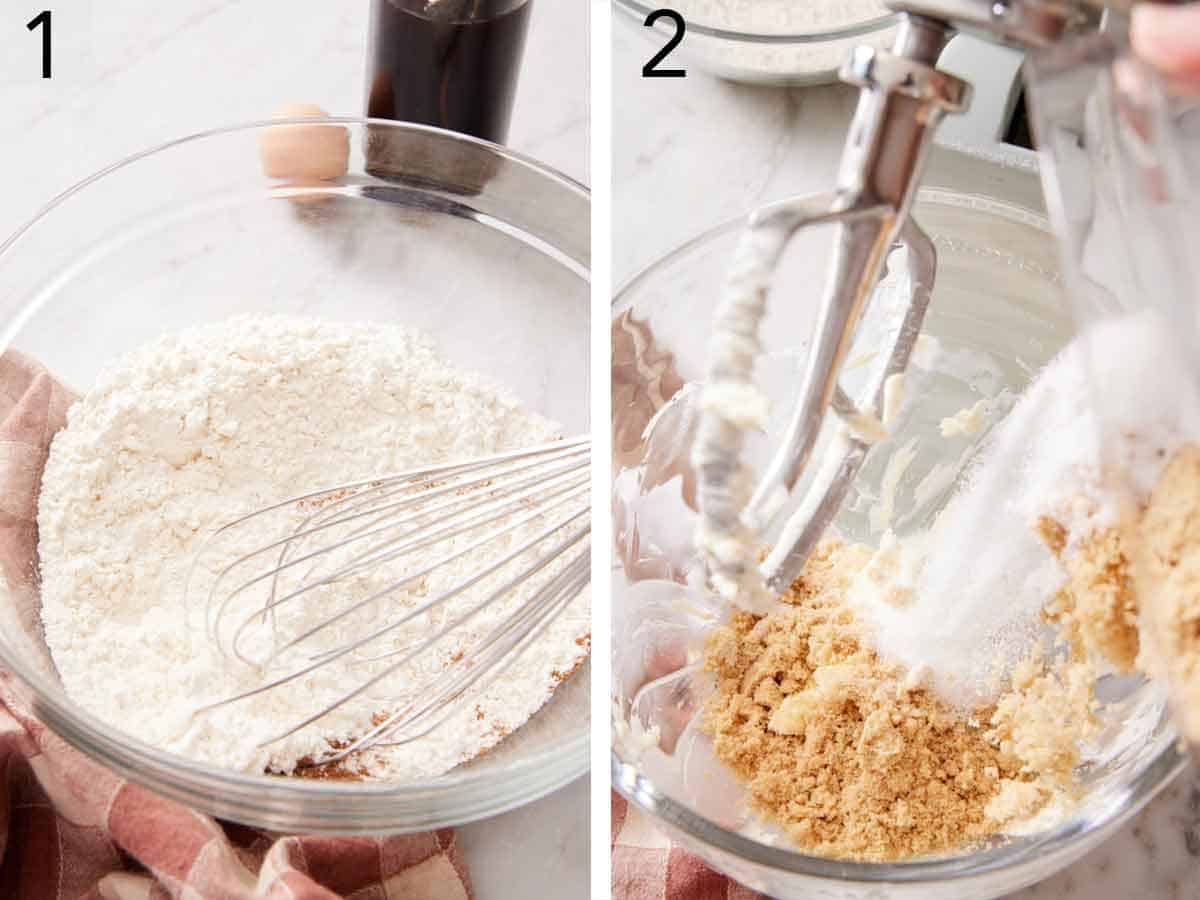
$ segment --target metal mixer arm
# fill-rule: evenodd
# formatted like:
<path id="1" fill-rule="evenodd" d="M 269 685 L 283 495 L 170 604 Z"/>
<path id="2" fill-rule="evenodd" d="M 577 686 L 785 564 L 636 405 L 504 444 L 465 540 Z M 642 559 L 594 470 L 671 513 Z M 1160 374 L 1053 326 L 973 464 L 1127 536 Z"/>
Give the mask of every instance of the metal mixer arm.
<path id="1" fill-rule="evenodd" d="M 965 28 L 1022 48 L 1042 47 L 1059 41 L 1067 31 L 1088 26 L 1098 20 L 1099 0 L 892 0 L 892 7 L 903 14 L 891 52 L 860 46 L 842 70 L 841 79 L 861 89 L 841 161 L 836 190 L 830 197 L 786 202 L 763 210 L 751 219 L 750 225 L 787 233 L 773 250 L 775 260 L 793 233 L 814 223 L 837 225 L 833 258 L 820 305 L 814 343 L 784 439 L 744 508 L 738 510 L 733 485 L 738 470 L 722 457 L 718 440 L 701 455 L 701 492 L 709 498 L 706 526 L 712 534 L 730 534 L 739 527 L 761 535 L 789 496 L 809 462 L 827 412 L 832 408 L 845 419 L 860 413 L 837 386 L 842 367 L 869 298 L 877 286 L 887 256 L 902 234 L 918 267 L 910 310 L 887 370 L 890 375 L 904 370 L 932 287 L 934 263 L 928 240 L 909 220 L 910 207 L 922 177 L 935 130 L 947 113 L 964 111 L 969 101 L 970 85 L 936 67 L 938 58 L 957 28 Z M 832 520 L 868 448 L 862 441 L 853 441 L 836 466 L 825 465 L 760 571 L 770 588 L 778 592 L 799 575 L 811 549 Z M 712 555 L 709 569 L 731 583 L 743 575 Z"/>
<path id="2" fill-rule="evenodd" d="M 797 509 L 786 521 L 781 536 L 759 568 L 766 584 L 774 592 L 782 593 L 799 574 L 812 551 L 839 510 L 870 449 L 870 443 L 851 432 L 846 435 L 839 455 L 817 471 Z M 871 400 L 874 410 L 885 408 L 886 387 L 890 378 L 906 372 L 928 308 L 936 266 L 936 252 L 932 242 L 912 219 L 906 219 L 901 226 L 897 244 L 906 249 L 909 303 L 886 364 L 872 392 Z M 845 421 L 860 413 L 853 402 L 836 384 L 830 405 Z M 819 421 L 812 431 L 813 443 L 819 428 Z M 789 439 L 797 424 L 794 420 Z"/>
<path id="3" fill-rule="evenodd" d="M 827 411 L 832 407 L 846 419 L 859 414 L 852 401 L 838 390 L 838 377 L 870 296 L 876 288 L 887 257 L 904 230 L 913 261 L 926 261 L 926 269 L 917 273 L 925 297 L 913 300 L 903 333 L 915 340 L 933 278 L 932 248 L 918 229 L 905 223 L 936 126 L 947 112 L 964 109 L 970 92 L 966 83 L 933 67 L 950 33 L 938 24 L 910 16 L 901 23 L 894 54 L 860 47 L 842 71 L 843 79 L 860 87 L 861 93 L 845 147 L 836 190 L 832 195 L 785 202 L 762 210 L 751 219 L 750 227 L 782 230 L 791 236 L 804 227 L 833 223 L 837 228 L 831 267 L 819 309 L 815 335 L 797 401 L 783 441 L 741 515 L 739 524 L 761 534 L 792 490 L 809 461 Z M 814 541 L 836 511 L 838 499 L 831 493 L 802 507 L 814 506 L 812 520 L 787 529 L 789 539 L 779 542 L 763 573 L 776 590 L 797 576 Z M 732 469 L 712 465 L 705 488 L 709 498 L 729 498 Z M 711 503 L 715 530 L 733 527 L 730 504 Z M 868 447 L 860 443 L 845 456 L 849 474 L 856 472 Z M 911 344 L 905 350 L 897 347 L 888 374 L 905 369 Z M 829 492 L 839 483 L 842 496 L 850 478 L 843 472 L 823 486 Z"/>
<path id="4" fill-rule="evenodd" d="M 831 211 L 841 216 L 833 259 L 819 313 L 816 334 L 795 411 L 783 443 L 750 502 L 745 519 L 751 527 L 762 527 L 780 490 L 790 492 L 807 463 L 823 418 L 832 401 L 841 367 L 867 301 L 877 283 L 887 254 L 891 249 L 907 216 L 935 127 L 946 112 L 964 109 L 970 93 L 965 83 L 932 67 L 948 36 L 944 28 L 911 17 L 902 24 L 895 46 L 908 56 L 878 52 L 866 46 L 858 49 L 842 72 L 843 79 L 859 86 L 862 92 L 845 147 Z M 796 208 L 787 206 L 774 209 L 776 216 Z M 794 229 L 812 222 L 795 222 Z"/>
<path id="5" fill-rule="evenodd" d="M 1095 27 L 1103 8 L 1128 8 L 1127 0 L 1111 0 L 1102 4 L 1096 0 L 888 0 L 887 5 L 896 12 L 917 16 L 939 23 L 943 28 L 966 31 L 1022 49 L 1045 47 L 1059 42 L 1068 31 Z"/>

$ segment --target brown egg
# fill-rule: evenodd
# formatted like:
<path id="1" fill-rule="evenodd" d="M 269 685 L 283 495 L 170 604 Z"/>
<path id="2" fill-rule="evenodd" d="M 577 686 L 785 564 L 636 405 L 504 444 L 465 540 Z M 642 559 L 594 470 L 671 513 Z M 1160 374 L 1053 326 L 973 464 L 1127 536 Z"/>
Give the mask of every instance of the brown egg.
<path id="1" fill-rule="evenodd" d="M 293 186 L 312 186 L 342 177 L 347 173 L 349 156 L 349 132 L 344 126 L 321 124 L 306 125 L 295 124 L 274 126 L 262 132 L 259 143 L 262 168 L 267 177 L 281 179 Z M 277 111 L 275 118 L 320 118 L 328 115 L 324 110 L 314 104 L 290 104 Z"/>

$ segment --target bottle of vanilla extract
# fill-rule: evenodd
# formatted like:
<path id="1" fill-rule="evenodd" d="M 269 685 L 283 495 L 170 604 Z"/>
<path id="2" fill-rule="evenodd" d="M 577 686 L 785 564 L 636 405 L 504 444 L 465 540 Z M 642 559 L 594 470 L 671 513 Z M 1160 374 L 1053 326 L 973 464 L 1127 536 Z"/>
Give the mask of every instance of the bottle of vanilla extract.
<path id="1" fill-rule="evenodd" d="M 503 144 L 507 137 L 533 0 L 372 0 L 369 46 L 367 116 L 426 124 Z"/>

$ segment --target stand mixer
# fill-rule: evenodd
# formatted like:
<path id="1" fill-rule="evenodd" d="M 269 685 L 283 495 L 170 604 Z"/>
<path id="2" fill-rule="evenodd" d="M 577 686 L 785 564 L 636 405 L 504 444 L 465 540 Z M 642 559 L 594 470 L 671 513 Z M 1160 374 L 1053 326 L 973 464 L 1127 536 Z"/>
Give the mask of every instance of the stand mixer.
<path id="1" fill-rule="evenodd" d="M 1058 170 L 1072 162 L 1051 133 L 1065 110 L 1079 111 L 1078 87 L 1058 76 L 1100 56 L 1111 63 L 1114 43 L 1100 27 L 1107 14 L 1100 6 L 1072 0 L 899 0 L 889 4 L 901 17 L 891 52 L 860 46 L 841 70 L 841 78 L 861 90 L 833 191 L 763 207 L 751 215 L 733 265 L 729 291 L 717 315 L 707 375 L 712 394 L 743 402 L 706 402 L 694 457 L 700 481 L 700 543 L 713 587 L 730 599 L 743 587 L 780 593 L 799 575 L 809 555 L 839 509 L 874 440 L 864 422 L 880 431 L 876 412 L 885 406 L 890 380 L 903 375 L 921 328 L 937 267 L 934 245 L 909 215 L 938 124 L 949 114 L 963 112 L 970 103 L 971 85 L 938 68 L 938 57 L 957 30 L 973 32 L 1032 54 L 1033 87 L 1068 103 L 1045 103 L 1054 119 L 1044 120 L 1043 183 L 1066 257 L 1068 288 L 1079 288 L 1076 221 L 1065 210 L 1071 191 Z M 758 333 L 773 270 L 789 242 L 803 229 L 834 225 L 834 247 L 813 341 L 788 427 L 764 475 L 752 488 L 739 460 L 743 436 L 756 425 L 744 408 L 756 400 L 751 379 Z M 898 245 L 908 250 L 909 304 L 880 381 L 866 402 L 855 402 L 839 385 L 839 378 L 862 316 L 884 271 L 889 253 Z M 757 573 L 748 562 L 747 539 L 759 536 L 778 515 L 810 461 L 822 425 L 831 409 L 847 426 L 837 457 L 823 462 Z M 1082 162 L 1096 170 L 1083 189 L 1095 191 L 1104 165 L 1090 158 Z"/>

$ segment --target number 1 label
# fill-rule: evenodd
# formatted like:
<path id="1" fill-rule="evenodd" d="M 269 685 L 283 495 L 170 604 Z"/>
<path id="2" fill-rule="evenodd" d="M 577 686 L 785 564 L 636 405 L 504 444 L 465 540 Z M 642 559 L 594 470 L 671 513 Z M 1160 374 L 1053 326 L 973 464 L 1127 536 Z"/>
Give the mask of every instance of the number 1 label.
<path id="1" fill-rule="evenodd" d="M 34 31 L 40 27 L 42 31 L 42 61 L 41 78 L 50 80 L 52 73 L 51 38 L 52 27 L 51 22 L 53 13 L 49 10 L 44 10 L 26 24 L 27 30 Z"/>

